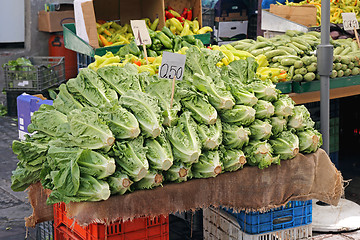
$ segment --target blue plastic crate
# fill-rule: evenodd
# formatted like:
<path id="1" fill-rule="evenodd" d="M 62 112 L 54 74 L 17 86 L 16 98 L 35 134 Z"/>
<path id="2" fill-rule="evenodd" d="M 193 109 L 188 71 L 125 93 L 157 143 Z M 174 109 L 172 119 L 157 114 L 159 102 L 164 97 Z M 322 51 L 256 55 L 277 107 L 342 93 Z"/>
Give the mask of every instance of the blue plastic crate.
<path id="1" fill-rule="evenodd" d="M 312 223 L 312 199 L 307 201 L 291 201 L 283 207 L 271 209 L 270 211 L 262 213 L 258 212 L 249 212 L 241 211 L 237 213 L 230 208 L 224 208 L 224 210 L 228 212 L 234 216 L 239 224 L 241 229 L 245 232 L 249 234 L 257 234 L 269 232 L 306 225 Z"/>

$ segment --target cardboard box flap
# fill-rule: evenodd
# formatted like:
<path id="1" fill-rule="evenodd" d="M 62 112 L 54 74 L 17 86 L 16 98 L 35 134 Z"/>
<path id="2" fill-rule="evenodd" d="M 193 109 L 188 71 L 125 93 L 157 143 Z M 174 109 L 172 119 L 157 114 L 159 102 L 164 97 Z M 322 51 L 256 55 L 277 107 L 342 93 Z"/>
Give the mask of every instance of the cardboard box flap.
<path id="1" fill-rule="evenodd" d="M 277 5 L 271 4 L 270 7 L 270 13 L 272 13 L 276 15 L 294 22 L 308 27 L 317 25 L 316 13 L 317 15 L 317 10 L 315 5 L 290 6 L 281 5 Z"/>

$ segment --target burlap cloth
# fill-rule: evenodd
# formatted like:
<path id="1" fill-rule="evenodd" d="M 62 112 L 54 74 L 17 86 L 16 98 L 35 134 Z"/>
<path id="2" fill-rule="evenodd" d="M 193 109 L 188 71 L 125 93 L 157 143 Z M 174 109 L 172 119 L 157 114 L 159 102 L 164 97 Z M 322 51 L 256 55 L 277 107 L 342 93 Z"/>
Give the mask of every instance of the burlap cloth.
<path id="1" fill-rule="evenodd" d="M 231 207 L 237 210 L 250 210 L 263 211 L 286 204 L 289 200 L 302 200 L 317 199 L 332 205 L 337 205 L 343 193 L 343 179 L 341 174 L 334 166 L 325 152 L 319 149 L 316 153 L 304 155 L 298 154 L 296 158 L 286 161 L 282 161 L 280 166 L 275 165 L 263 170 L 247 166 L 243 169 L 235 172 L 221 174 L 214 178 L 206 179 L 195 179 L 182 183 L 167 184 L 157 189 L 136 191 L 132 193 L 118 196 L 112 196 L 107 201 L 93 202 L 71 203 L 66 205 L 68 218 L 73 218 L 81 225 L 87 225 L 93 222 L 109 222 L 121 219 L 126 220 L 141 216 L 153 216 L 206 207 L 219 205 Z M 36 223 L 53 219 L 52 212 L 52 206 L 45 205 L 46 194 L 39 183 L 29 188 L 29 198 L 33 208 L 33 214 L 26 221 L 26 226 L 35 226 Z"/>

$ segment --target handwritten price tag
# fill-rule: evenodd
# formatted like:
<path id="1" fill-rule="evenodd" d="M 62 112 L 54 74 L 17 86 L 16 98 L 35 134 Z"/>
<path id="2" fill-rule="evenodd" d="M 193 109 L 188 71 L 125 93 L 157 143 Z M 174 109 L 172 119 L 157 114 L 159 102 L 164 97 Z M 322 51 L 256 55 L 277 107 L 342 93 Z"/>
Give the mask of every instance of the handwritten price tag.
<path id="1" fill-rule="evenodd" d="M 145 20 L 131 20 L 130 22 L 131 26 L 135 39 L 136 44 L 139 45 L 143 45 L 143 44 L 147 45 L 151 44 L 151 39 L 148 30 L 146 26 Z"/>
<path id="2" fill-rule="evenodd" d="M 186 58 L 186 55 L 168 52 L 164 51 L 163 54 L 162 61 L 161 65 L 159 69 L 159 77 L 161 78 L 170 79 L 174 79 L 175 76 L 177 80 L 182 80 L 183 76 Z"/>
<path id="3" fill-rule="evenodd" d="M 342 13 L 343 23 L 344 30 L 350 30 L 359 29 L 359 24 L 356 17 L 355 13 Z"/>

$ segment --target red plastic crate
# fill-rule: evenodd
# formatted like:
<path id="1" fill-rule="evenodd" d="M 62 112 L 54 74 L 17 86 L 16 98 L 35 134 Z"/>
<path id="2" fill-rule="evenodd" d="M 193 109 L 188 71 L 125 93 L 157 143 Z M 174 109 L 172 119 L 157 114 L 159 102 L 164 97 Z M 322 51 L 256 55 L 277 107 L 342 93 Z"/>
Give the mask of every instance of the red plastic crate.
<path id="1" fill-rule="evenodd" d="M 54 224 L 55 240 L 68 240 L 72 239 L 77 240 L 123 240 L 127 239 L 136 240 L 169 240 L 169 217 L 163 215 L 153 218 L 151 217 L 137 218 L 132 221 L 123 222 L 123 221 L 116 222 L 108 225 L 96 223 L 91 224 L 85 227 L 82 227 L 72 219 L 69 219 L 66 215 L 66 208 L 64 203 L 54 204 Z"/>

